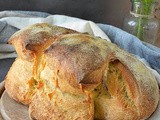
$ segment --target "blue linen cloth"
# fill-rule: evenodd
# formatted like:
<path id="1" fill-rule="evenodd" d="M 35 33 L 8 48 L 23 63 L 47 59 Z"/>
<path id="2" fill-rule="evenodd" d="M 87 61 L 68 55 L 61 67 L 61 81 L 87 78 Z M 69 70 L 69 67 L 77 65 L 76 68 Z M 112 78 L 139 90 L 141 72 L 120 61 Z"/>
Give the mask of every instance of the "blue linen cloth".
<path id="1" fill-rule="evenodd" d="M 143 42 L 142 42 L 136 37 L 120 29 L 110 25 L 102 24 L 98 24 L 98 25 L 107 35 L 110 38 L 111 42 L 116 44 L 122 48 L 123 49 L 146 60 L 153 69 L 157 70 L 158 73 L 160 73 L 160 48 L 154 46 L 150 44 Z"/>

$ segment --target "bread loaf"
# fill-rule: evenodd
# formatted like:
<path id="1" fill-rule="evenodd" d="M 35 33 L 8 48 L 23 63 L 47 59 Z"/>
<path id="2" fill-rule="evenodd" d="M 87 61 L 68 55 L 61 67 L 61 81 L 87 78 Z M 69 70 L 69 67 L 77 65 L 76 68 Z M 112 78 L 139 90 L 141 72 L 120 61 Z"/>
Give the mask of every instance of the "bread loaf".
<path id="1" fill-rule="evenodd" d="M 55 26 L 51 26 L 47 24 L 43 23 L 44 24 L 37 24 L 24 28 L 24 29 L 17 32 L 10 38 L 9 43 L 13 45 L 15 48 L 18 55 L 18 57 L 13 64 L 10 69 L 7 76 L 6 77 L 6 88 L 10 96 L 14 99 L 25 104 L 29 104 L 32 96 L 33 93 L 34 95 L 35 85 L 37 84 L 37 80 L 34 79 L 39 79 L 40 67 L 40 63 L 42 56 L 43 51 L 52 44 L 52 42 L 58 38 L 61 34 L 66 34 L 75 32 L 77 31 L 70 30 Z"/>
<path id="2" fill-rule="evenodd" d="M 117 46 L 103 39 L 86 34 L 79 33 L 75 31 L 64 28 L 49 25 L 45 23 L 40 23 L 28 27 L 14 34 L 10 39 L 9 43 L 13 44 L 18 54 L 18 57 L 13 64 L 8 73 L 5 79 L 5 87 L 10 97 L 17 101 L 29 106 L 29 114 L 32 119 L 43 120 L 91 120 L 95 119 L 110 120 L 139 120 L 148 118 L 155 110 L 157 106 L 159 98 L 159 89 L 155 78 L 143 63 L 142 63 L 132 55 L 121 49 Z"/>

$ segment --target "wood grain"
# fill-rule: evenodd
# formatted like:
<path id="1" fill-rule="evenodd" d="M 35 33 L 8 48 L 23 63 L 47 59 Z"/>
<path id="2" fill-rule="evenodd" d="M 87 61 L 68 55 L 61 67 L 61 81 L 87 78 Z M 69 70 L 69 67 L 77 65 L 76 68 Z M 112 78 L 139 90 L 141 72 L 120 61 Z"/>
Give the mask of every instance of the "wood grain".
<path id="1" fill-rule="evenodd" d="M 4 90 L 5 90 L 4 86 L 4 82 L 3 80 L 0 84 L 0 99 L 1 97 L 1 96 Z"/>
<path id="2" fill-rule="evenodd" d="M 28 107 L 21 104 L 15 101 L 8 96 L 7 92 L 4 92 L 1 98 L 1 112 L 2 116 L 4 119 L 5 120 L 30 120 L 28 113 Z"/>
<path id="3" fill-rule="evenodd" d="M 4 82 L 3 80 L 0 84 L 0 98 L 1 98 L 1 96 L 4 90 Z M 3 119 L 0 111 L 0 120 L 4 120 Z M 1 105 L 0 107 L 1 109 Z M 1 99 L 0 99 L 0 100 L 1 100 Z"/>

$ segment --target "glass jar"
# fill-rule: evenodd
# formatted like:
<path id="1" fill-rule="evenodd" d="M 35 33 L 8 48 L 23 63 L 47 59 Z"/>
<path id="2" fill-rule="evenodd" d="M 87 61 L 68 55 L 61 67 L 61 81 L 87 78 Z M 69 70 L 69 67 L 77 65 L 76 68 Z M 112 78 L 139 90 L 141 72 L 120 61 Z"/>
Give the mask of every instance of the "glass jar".
<path id="1" fill-rule="evenodd" d="M 154 17 L 154 8 L 155 4 L 154 0 L 148 0 L 150 2 L 146 2 L 147 0 L 131 0 L 132 4 L 132 8 L 129 16 L 125 17 L 123 25 L 123 30 L 124 30 L 136 36 L 141 40 L 149 43 L 154 44 L 157 38 L 159 26 L 159 21 L 155 18 Z"/>

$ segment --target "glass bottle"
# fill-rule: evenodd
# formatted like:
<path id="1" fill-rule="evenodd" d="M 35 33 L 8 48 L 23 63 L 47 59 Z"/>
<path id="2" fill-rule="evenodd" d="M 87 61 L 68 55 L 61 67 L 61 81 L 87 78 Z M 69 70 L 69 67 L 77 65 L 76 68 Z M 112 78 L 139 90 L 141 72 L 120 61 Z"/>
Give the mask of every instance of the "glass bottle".
<path id="1" fill-rule="evenodd" d="M 156 2 L 153 0 L 148 0 L 150 2 L 147 2 L 147 0 L 135 0 L 131 0 L 132 4 L 132 9 L 131 7 L 130 15 L 126 17 L 125 17 L 123 25 L 123 30 L 124 30 L 136 36 L 141 40 L 149 43 L 154 44 L 157 38 L 159 26 L 159 21 L 155 18 L 154 17 L 154 7 Z"/>

